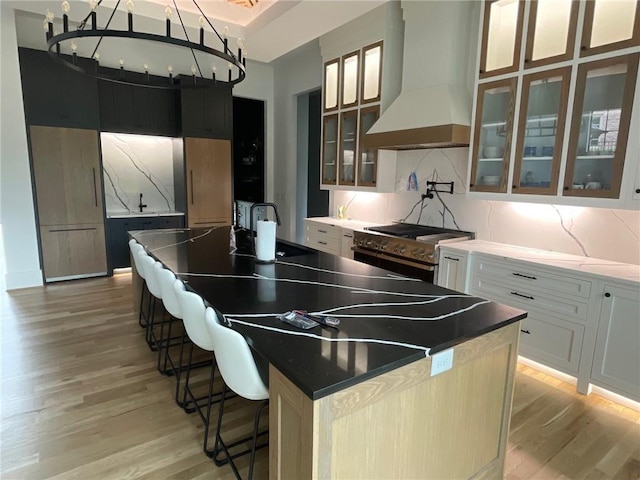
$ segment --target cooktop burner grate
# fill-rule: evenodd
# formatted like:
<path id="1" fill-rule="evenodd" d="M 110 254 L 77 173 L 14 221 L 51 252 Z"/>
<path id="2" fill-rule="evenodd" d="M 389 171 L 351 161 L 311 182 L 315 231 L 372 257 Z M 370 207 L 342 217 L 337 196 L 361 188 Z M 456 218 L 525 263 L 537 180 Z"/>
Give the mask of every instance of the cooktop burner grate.
<path id="1" fill-rule="evenodd" d="M 414 239 L 420 236 L 449 232 L 448 229 L 411 224 L 393 224 L 374 227 L 368 227 L 366 230 L 372 231 L 396 237 L 406 238 L 410 238 Z"/>

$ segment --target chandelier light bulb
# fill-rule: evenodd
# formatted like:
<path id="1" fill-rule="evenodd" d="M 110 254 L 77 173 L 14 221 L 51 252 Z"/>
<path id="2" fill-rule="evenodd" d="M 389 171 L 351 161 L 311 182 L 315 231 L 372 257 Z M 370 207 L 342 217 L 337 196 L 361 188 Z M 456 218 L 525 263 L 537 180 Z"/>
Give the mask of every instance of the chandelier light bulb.
<path id="1" fill-rule="evenodd" d="M 97 9 L 97 4 L 98 4 L 97 0 L 89 0 L 89 4 L 92 11 L 95 11 L 96 7 Z"/>
<path id="2" fill-rule="evenodd" d="M 242 37 L 238 37 L 237 41 L 237 45 L 240 49 L 244 48 L 244 41 Z"/>
<path id="3" fill-rule="evenodd" d="M 172 10 L 170 6 L 168 4 L 164 11 L 166 17 L 169 21 L 172 17 Z"/>
<path id="4" fill-rule="evenodd" d="M 234 65 L 230 62 L 229 61 L 228 66 L 229 70 L 232 70 L 233 66 Z"/>
<path id="5" fill-rule="evenodd" d="M 206 22 L 204 17 L 202 16 L 200 16 L 198 21 L 201 28 L 204 28 Z"/>
<path id="6" fill-rule="evenodd" d="M 216 65 L 212 65 L 211 68 L 213 73 L 216 73 L 217 72 L 217 68 Z"/>
<path id="7" fill-rule="evenodd" d="M 65 14 L 68 14 L 70 11 L 70 5 L 68 1 L 66 0 L 62 2 L 62 9 Z"/>
<path id="8" fill-rule="evenodd" d="M 46 18 L 48 22 L 52 22 L 54 19 L 54 15 L 48 8 L 45 17 Z"/>
<path id="9" fill-rule="evenodd" d="M 43 21 L 43 29 L 46 31 L 48 31 L 49 27 L 49 22 L 47 18 L 45 17 Z"/>
<path id="10" fill-rule="evenodd" d="M 119 62 L 120 67 L 123 67 L 125 63 L 122 57 L 121 59 L 120 57 Z"/>
<path id="11" fill-rule="evenodd" d="M 93 57 L 97 62 L 100 58 L 100 53 L 98 52 L 96 52 Z"/>
<path id="12" fill-rule="evenodd" d="M 126 7 L 128 12 L 131 13 L 133 13 L 134 9 L 134 3 L 132 0 L 128 0 L 126 3 Z"/>
<path id="13" fill-rule="evenodd" d="M 168 65 L 168 67 L 167 68 L 169 73 L 172 73 L 173 71 L 173 67 L 172 65 Z"/>
<path id="14" fill-rule="evenodd" d="M 227 38 L 229 34 L 229 27 L 226 25 L 225 25 L 222 30 L 223 38 Z"/>
<path id="15" fill-rule="evenodd" d="M 145 72 L 147 72 L 149 68 L 149 67 L 148 63 L 144 63 L 143 67 L 144 67 Z"/>
<path id="16" fill-rule="evenodd" d="M 77 48 L 78 48 L 76 43 L 75 42 L 71 42 L 71 49 L 73 53 L 76 53 L 77 52 Z"/>
<path id="17" fill-rule="evenodd" d="M 197 70 L 194 64 L 193 66 L 192 64 L 191 69 L 192 75 L 196 75 Z"/>

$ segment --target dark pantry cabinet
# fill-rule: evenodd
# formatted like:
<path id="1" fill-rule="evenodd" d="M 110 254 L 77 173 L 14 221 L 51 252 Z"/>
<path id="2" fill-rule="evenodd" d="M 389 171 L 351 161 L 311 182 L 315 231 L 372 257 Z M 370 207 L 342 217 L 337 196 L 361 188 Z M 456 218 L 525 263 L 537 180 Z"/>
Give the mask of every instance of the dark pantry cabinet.
<path id="1" fill-rule="evenodd" d="M 225 86 L 220 86 L 208 88 L 195 88 L 186 86 L 181 91 L 182 136 L 189 137 L 224 139 L 233 139 L 233 116 L 232 89 Z"/>

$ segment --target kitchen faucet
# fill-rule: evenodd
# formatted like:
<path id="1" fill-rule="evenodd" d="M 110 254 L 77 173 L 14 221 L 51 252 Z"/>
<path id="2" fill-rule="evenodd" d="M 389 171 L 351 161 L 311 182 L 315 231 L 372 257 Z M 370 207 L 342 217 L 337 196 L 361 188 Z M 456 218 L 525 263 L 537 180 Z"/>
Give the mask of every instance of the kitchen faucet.
<path id="1" fill-rule="evenodd" d="M 140 198 L 138 207 L 139 207 L 141 213 L 143 212 L 143 208 L 146 208 L 147 206 L 147 205 L 142 203 L 143 201 L 143 195 L 144 194 L 140 193 L 139 198 Z"/>
<path id="2" fill-rule="evenodd" d="M 255 253 L 255 244 L 253 222 L 253 214 L 254 208 L 261 206 L 268 207 L 272 207 L 275 213 L 277 225 L 281 225 L 281 223 L 277 207 L 274 203 L 254 203 L 250 208 L 250 217 L 249 230 L 253 253 Z"/>

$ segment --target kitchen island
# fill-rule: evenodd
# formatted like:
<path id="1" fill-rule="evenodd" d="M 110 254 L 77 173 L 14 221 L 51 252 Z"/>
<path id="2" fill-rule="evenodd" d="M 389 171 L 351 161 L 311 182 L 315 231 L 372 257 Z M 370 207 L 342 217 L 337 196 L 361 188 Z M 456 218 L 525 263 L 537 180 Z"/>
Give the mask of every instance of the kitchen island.
<path id="1" fill-rule="evenodd" d="M 237 237 L 238 250 L 230 254 L 230 226 L 212 229 L 147 231 L 132 234 L 138 242 L 225 317 L 231 327 L 243 333 L 255 354 L 269 361 L 270 423 L 270 478 L 382 478 L 497 478 L 502 477 L 518 345 L 519 321 L 527 315 L 521 311 L 394 274 L 358 262 L 283 242 L 276 248 L 286 254 L 273 264 L 257 264 L 243 235 Z M 337 316 L 341 321 L 338 329 L 320 326 L 304 332 L 278 320 L 276 315 L 294 308 Z M 453 351 L 452 361 L 445 359 Z"/>

